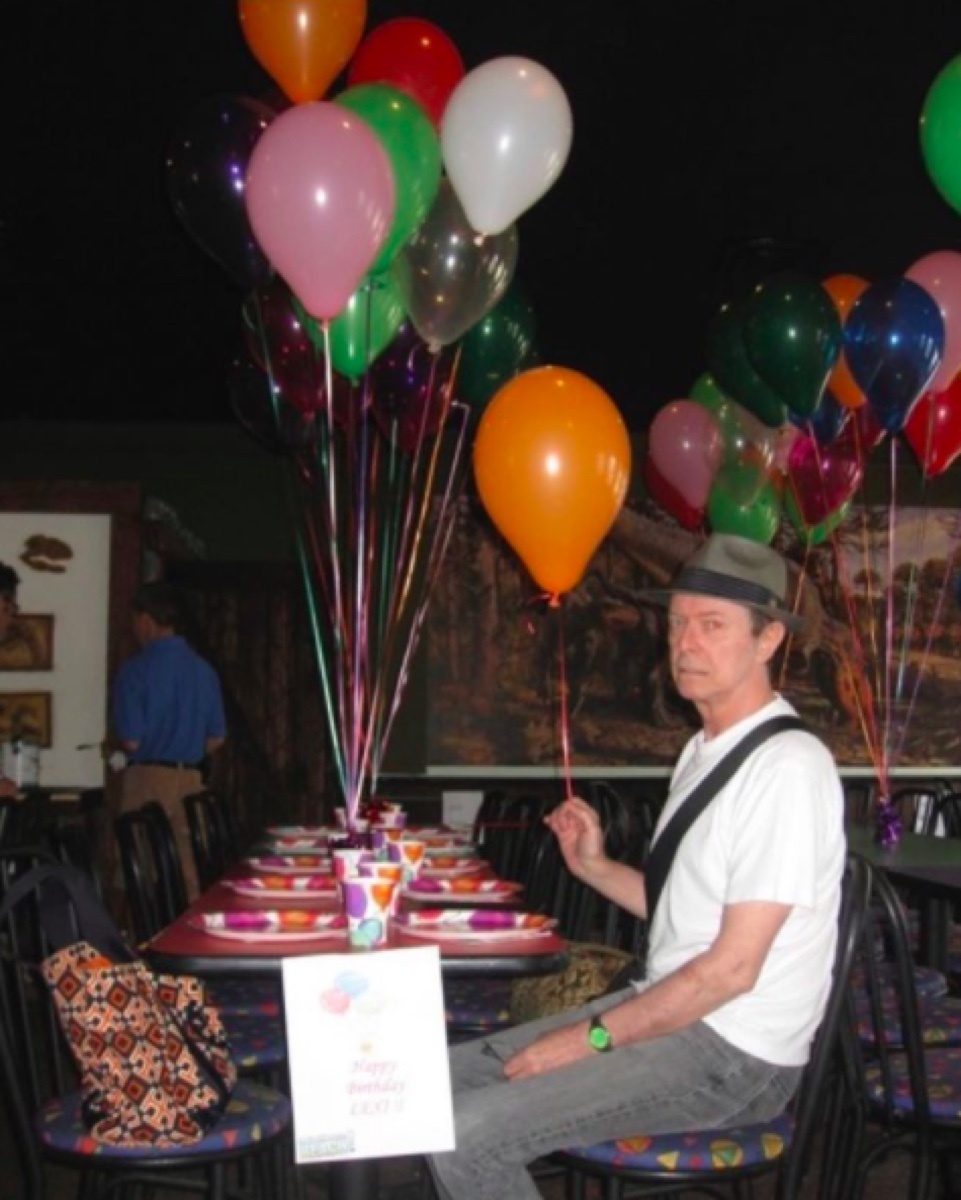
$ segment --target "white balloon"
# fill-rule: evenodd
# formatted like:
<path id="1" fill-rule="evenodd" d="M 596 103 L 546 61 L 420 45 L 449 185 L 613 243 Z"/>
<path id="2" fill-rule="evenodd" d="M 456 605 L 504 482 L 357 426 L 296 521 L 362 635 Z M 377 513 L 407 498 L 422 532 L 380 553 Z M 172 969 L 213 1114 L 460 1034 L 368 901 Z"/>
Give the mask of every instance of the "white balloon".
<path id="1" fill-rule="evenodd" d="M 555 182 L 568 159 L 573 133 L 573 118 L 568 98 L 554 75 L 541 65 L 527 58 L 512 56 L 489 60 L 466 74 L 452 92 L 441 122 L 441 146 L 445 169 L 472 227 L 484 235 L 501 233 L 538 200 Z"/>

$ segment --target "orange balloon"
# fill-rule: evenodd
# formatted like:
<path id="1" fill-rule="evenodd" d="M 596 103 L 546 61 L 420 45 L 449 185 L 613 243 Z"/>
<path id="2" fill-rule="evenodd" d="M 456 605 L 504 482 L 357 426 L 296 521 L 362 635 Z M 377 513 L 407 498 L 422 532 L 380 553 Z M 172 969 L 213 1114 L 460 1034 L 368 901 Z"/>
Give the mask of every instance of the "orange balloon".
<path id="1" fill-rule="evenodd" d="M 618 514 L 627 492 L 631 465 L 630 439 L 621 415 L 609 396 L 586 376 L 572 369 L 544 365 L 521 373 L 500 388 L 481 417 L 473 452 L 474 473 L 482 501 L 492 520 L 542 588 L 555 595 L 575 587 L 593 555 Z"/>
<path id="2" fill-rule="evenodd" d="M 351 59 L 362 37 L 367 16 L 366 0 L 239 0 L 239 16 L 243 35 L 253 55 L 294 104 L 318 100 Z"/>
<path id="3" fill-rule="evenodd" d="M 822 286 L 830 295 L 843 327 L 846 318 L 856 300 L 869 285 L 867 280 L 853 275 L 840 274 L 829 277 L 822 281 Z M 827 381 L 827 388 L 841 404 L 850 409 L 856 409 L 866 403 L 866 398 L 852 376 L 842 351 Z"/>

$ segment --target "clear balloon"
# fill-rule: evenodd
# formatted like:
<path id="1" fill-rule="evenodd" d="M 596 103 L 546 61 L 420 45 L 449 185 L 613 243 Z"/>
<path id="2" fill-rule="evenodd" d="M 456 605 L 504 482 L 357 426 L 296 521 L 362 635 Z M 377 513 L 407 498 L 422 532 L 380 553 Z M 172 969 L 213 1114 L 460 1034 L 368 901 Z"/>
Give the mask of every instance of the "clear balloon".
<path id="1" fill-rule="evenodd" d="M 670 402 L 657 412 L 650 426 L 648 440 L 648 453 L 659 474 L 694 508 L 703 507 L 722 459 L 723 444 L 717 420 L 711 412 L 694 401 L 683 399 Z"/>
<path id="2" fill-rule="evenodd" d="M 495 236 L 479 238 L 472 228 L 449 181 L 442 180 L 436 200 L 428 216 L 394 260 L 392 267 L 407 313 L 420 335 L 436 349 L 458 339 L 490 312 L 507 291 L 515 272 L 518 254 L 518 236 L 513 226 Z"/>
<path id="3" fill-rule="evenodd" d="M 394 217 L 386 238 L 371 267 L 371 274 L 384 271 L 405 243 L 426 218 L 437 196 L 442 171 L 440 145 L 435 129 L 419 104 L 397 89 L 381 84 L 367 84 L 348 89 L 336 98 L 336 103 L 361 116 L 375 132 L 390 161 L 394 180 Z"/>
<path id="4" fill-rule="evenodd" d="M 845 502 L 834 512 L 830 514 L 820 523 L 813 525 L 807 524 L 796 503 L 792 490 L 787 488 L 783 497 L 783 509 L 791 523 L 808 546 L 817 546 L 826 541 L 841 525 L 851 510 L 852 504 L 850 500 Z"/>
<path id="5" fill-rule="evenodd" d="M 749 458 L 760 463 L 766 471 L 773 468 L 777 438 L 776 432 L 723 392 L 709 373 L 704 373 L 696 380 L 690 392 L 690 398 L 710 411 L 716 419 L 722 440 L 722 462 L 742 462 Z"/>
<path id="6" fill-rule="evenodd" d="M 451 93 L 465 75 L 465 66 L 456 45 L 445 32 L 429 21 L 410 17 L 398 17 L 379 24 L 363 39 L 349 65 L 348 83 L 351 87 L 366 83 L 386 83 L 409 95 L 421 105 L 435 126 L 439 126 Z"/>
<path id="7" fill-rule="evenodd" d="M 206 99 L 193 110 L 170 142 L 165 163 L 165 183 L 176 215 L 199 246 L 214 258 L 242 288 L 249 289 L 268 282 L 273 271 L 251 228 L 246 209 L 244 182 L 251 155 L 260 137 L 275 118 L 274 110 L 261 102 L 241 96 L 223 95 Z"/>
<path id="8" fill-rule="evenodd" d="M 866 403 L 866 399 L 850 372 L 843 349 L 843 326 L 854 303 L 868 286 L 868 281 L 856 275 L 836 274 L 822 280 L 822 286 L 834 303 L 842 328 L 842 349 L 828 379 L 827 390 L 842 404 L 851 409 L 859 408 Z"/>
<path id="9" fill-rule="evenodd" d="M 623 505 L 629 481 L 631 458 L 630 438 L 620 414 L 607 393 L 585 375 L 567 368 L 544 365 L 522 373 L 502 387 L 480 419 L 473 455 L 474 472 L 480 497 L 491 519 L 527 567 L 534 580 L 549 593 L 560 594 L 574 588 Z"/>
<path id="10" fill-rule="evenodd" d="M 746 350 L 758 373 L 782 398 L 790 412 L 803 417 L 809 416 L 820 404 L 827 382 L 841 349 L 841 325 L 832 299 L 817 281 L 796 272 L 784 272 L 772 276 L 758 285 L 746 303 L 742 328 Z"/>
<path id="11" fill-rule="evenodd" d="M 239 0 L 239 16 L 242 33 L 253 55 L 294 104 L 320 99 L 334 80 L 346 66 L 361 40 L 367 15 L 366 0 Z"/>
<path id="12" fill-rule="evenodd" d="M 265 449 L 275 454 L 289 454 L 308 447 L 313 439 L 316 410 L 292 401 L 251 356 L 246 346 L 234 354 L 228 366 L 227 385 L 231 407 L 235 417 L 244 430 Z"/>
<path id="13" fill-rule="evenodd" d="M 466 74 L 450 96 L 441 125 L 441 146 L 446 172 L 474 229 L 485 234 L 500 234 L 547 192 L 561 174 L 569 155 L 573 134 L 573 119 L 570 105 L 562 86 L 551 72 L 531 59 L 508 56 L 487 61 Z"/>
<path id="14" fill-rule="evenodd" d="M 940 363 L 925 389 L 932 392 L 941 392 L 948 388 L 961 369 L 961 253 L 951 250 L 941 250 L 926 255 L 915 261 L 904 276 L 921 286 L 934 300 L 938 306 L 944 325 L 944 340 Z"/>
<path id="15" fill-rule="evenodd" d="M 253 152 L 247 178 L 247 212 L 261 248 L 311 315 L 322 320 L 337 316 L 360 285 L 385 240 L 394 217 L 394 182 L 390 162 L 378 139 L 363 119 L 334 104 L 322 101 L 297 105 L 280 114 L 265 132 Z"/>
<path id="16" fill-rule="evenodd" d="M 912 410 L 903 428 L 904 436 L 922 468 L 925 477 L 932 478 L 944 473 L 961 454 L 961 374 L 958 374 L 946 390 L 939 392 L 927 391 Z"/>
<path id="17" fill-rule="evenodd" d="M 895 277 L 872 283 L 854 303 L 844 327 L 844 349 L 853 377 L 865 395 L 874 414 L 887 431 L 893 433 L 900 430 L 914 405 L 927 388 L 940 363 L 944 342 L 944 323 L 937 304 L 925 289 L 910 279 Z"/>

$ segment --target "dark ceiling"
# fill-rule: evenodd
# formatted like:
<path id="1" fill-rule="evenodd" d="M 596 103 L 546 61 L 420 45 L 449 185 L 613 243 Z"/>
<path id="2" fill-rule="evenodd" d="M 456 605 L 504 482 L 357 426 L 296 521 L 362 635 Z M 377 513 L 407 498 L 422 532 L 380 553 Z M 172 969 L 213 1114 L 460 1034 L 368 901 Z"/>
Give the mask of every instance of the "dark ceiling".
<path id="1" fill-rule="evenodd" d="M 644 5 L 627 0 L 437 0 L 399 5 L 380 0 L 370 4 L 367 29 L 393 16 L 419 16 L 438 24 L 457 44 L 468 68 L 505 53 L 531 57 L 554 72 L 570 99 L 576 124 L 570 160 L 552 191 L 520 218 L 518 280 L 534 305 L 542 360 L 581 369 L 609 392 L 633 427 L 642 428 L 662 405 L 683 395 L 703 368 L 706 325 L 721 300 L 737 283 L 784 264 L 824 276 L 841 270 L 871 278 L 902 273 L 917 257 L 938 249 L 961 248 L 961 218 L 938 197 L 919 158 L 918 119 L 927 89 L 942 66 L 961 51 L 961 4 L 918 1 L 888 5 L 836 0 L 828 20 L 820 6 L 725 1 Z M 174 215 L 165 192 L 164 155 L 170 136 L 194 105 L 218 91 L 263 97 L 272 89 L 241 37 L 235 0 L 55 0 L 11 6 L 6 24 L 5 170 L 0 202 L 6 379 L 1 412 L 12 419 L 232 420 L 225 367 L 237 335 L 242 296 L 219 266 L 192 241 Z"/>

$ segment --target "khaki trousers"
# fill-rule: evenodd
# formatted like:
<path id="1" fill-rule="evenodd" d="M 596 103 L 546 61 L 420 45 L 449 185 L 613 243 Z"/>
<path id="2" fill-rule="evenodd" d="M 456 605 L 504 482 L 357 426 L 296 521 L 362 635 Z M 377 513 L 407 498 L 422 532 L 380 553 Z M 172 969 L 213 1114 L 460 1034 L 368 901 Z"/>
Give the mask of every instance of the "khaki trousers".
<path id="1" fill-rule="evenodd" d="M 183 801 L 184 796 L 203 790 L 202 776 L 198 769 L 134 764 L 124 770 L 121 777 L 120 813 L 138 808 L 147 801 L 158 800 L 170 819 L 184 876 L 188 900 L 194 900 L 198 893 L 198 880 Z"/>

